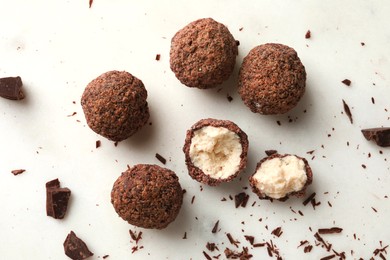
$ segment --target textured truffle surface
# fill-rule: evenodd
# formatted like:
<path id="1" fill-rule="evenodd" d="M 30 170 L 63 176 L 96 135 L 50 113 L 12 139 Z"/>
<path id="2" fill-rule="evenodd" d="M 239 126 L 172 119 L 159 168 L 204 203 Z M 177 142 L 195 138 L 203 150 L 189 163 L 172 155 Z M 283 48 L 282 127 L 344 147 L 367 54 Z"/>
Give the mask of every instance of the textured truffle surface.
<path id="1" fill-rule="evenodd" d="M 242 170 L 246 167 L 247 161 L 248 145 L 249 147 L 248 139 L 246 133 L 239 128 L 236 124 L 228 120 L 220 120 L 209 118 L 203 119 L 194 124 L 187 132 L 185 142 L 183 149 L 185 156 L 185 160 L 187 167 L 189 175 L 195 180 L 202 183 L 212 186 L 216 186 L 223 182 L 228 182 L 232 180 L 237 177 Z M 242 149 L 238 170 L 227 178 L 213 178 L 208 175 L 199 168 L 195 166 L 191 158 L 190 153 L 191 143 L 196 131 L 207 126 L 223 127 L 233 132 L 238 135 Z"/>
<path id="2" fill-rule="evenodd" d="M 115 182 L 111 194 L 111 201 L 118 215 L 129 223 L 138 227 L 149 228 L 162 229 L 168 226 L 171 222 L 175 220 L 180 210 L 183 199 L 183 191 L 180 185 L 178 177 L 173 171 L 156 165 L 138 164 L 124 172 Z"/>
<path id="3" fill-rule="evenodd" d="M 304 94 L 305 90 L 306 75 L 305 68 L 301 62 L 295 50 L 283 44 L 268 43 L 254 47 L 244 59 L 239 74 L 239 82 L 238 91 L 246 106 L 248 106 L 252 112 L 266 115 L 269 114 L 282 114 L 287 112 L 297 105 L 299 101 Z"/>
<path id="4" fill-rule="evenodd" d="M 204 18 L 192 22 L 177 32 L 171 40 L 170 61 L 170 67 L 180 82 L 189 87 L 194 87 L 202 89 L 211 88 L 219 84 L 228 79 L 234 69 L 236 57 L 238 53 L 238 48 L 237 43 L 232 35 L 226 26 L 210 18 Z"/>
<path id="5" fill-rule="evenodd" d="M 276 153 L 266 157 L 259 161 L 256 167 L 254 174 L 249 178 L 249 182 L 253 192 L 258 195 L 259 199 L 275 199 L 268 196 L 256 187 L 257 182 L 253 176 L 254 176 L 263 163 L 269 160 L 271 160 L 275 158 L 283 158 L 289 156 L 290 156 L 290 154 L 286 154 L 282 155 Z M 311 184 L 313 180 L 313 176 L 311 168 L 309 165 L 308 161 L 304 158 L 294 155 L 292 155 L 303 161 L 305 166 L 304 167 L 306 174 L 307 177 L 305 185 L 303 186 L 301 190 L 294 192 L 289 193 L 284 197 L 278 199 L 276 200 L 284 201 L 288 199 L 290 195 L 291 196 L 301 197 L 305 195 L 306 190 L 307 186 Z"/>
<path id="6" fill-rule="evenodd" d="M 140 80 L 129 73 L 124 71 L 109 71 L 101 75 L 89 83 L 85 89 L 81 99 L 81 103 L 88 126 L 97 133 L 113 141 L 121 141 L 136 133 L 146 123 L 149 118 L 149 114 L 148 105 L 146 100 L 147 96 L 147 92 L 141 80 Z"/>

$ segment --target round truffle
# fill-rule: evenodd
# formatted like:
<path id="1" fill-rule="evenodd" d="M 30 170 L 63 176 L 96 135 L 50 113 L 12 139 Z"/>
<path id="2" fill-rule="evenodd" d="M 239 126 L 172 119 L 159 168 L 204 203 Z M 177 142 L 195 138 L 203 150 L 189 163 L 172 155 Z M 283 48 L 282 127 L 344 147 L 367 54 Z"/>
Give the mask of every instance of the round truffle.
<path id="1" fill-rule="evenodd" d="M 86 87 L 81 99 L 81 103 L 88 126 L 95 132 L 113 141 L 121 141 L 133 135 L 143 126 L 147 123 L 149 116 L 148 104 L 146 100 L 147 96 L 147 92 L 141 80 L 140 80 L 129 73 L 124 71 L 109 71 L 92 80 Z"/>
<path id="2" fill-rule="evenodd" d="M 247 136 L 237 125 L 230 121 L 226 120 L 209 119 L 203 119 L 194 124 L 187 132 L 183 150 L 185 154 L 185 160 L 188 170 L 190 176 L 199 182 L 212 186 L 216 186 L 223 182 L 228 182 L 234 179 L 246 167 L 248 147 L 248 140 Z"/>
<path id="3" fill-rule="evenodd" d="M 306 73 L 303 65 L 294 49 L 285 45 L 273 43 L 263 44 L 252 49 L 244 59 L 239 74 L 239 80 L 238 91 L 246 106 L 248 106 L 252 112 L 266 115 L 273 114 L 282 114 L 287 112 L 297 105 L 299 101 L 304 94 L 305 90 Z"/>
<path id="4" fill-rule="evenodd" d="M 249 178 L 250 185 L 254 193 L 258 195 L 260 199 L 274 199 L 282 201 L 287 200 L 289 196 L 301 197 L 305 195 L 305 191 L 308 185 L 312 183 L 313 178 L 312 171 L 306 159 L 295 155 L 286 154 L 282 155 L 275 153 L 263 159 L 258 163 L 254 174 Z"/>
<path id="5" fill-rule="evenodd" d="M 189 87 L 195 87 L 201 89 L 205 89 L 214 87 L 220 84 L 229 78 L 233 71 L 238 50 L 237 43 L 232 35 L 226 26 L 210 18 L 204 18 L 192 22 L 177 32 L 171 40 L 170 61 L 170 66 L 172 70 L 181 83 Z"/>
<path id="6" fill-rule="evenodd" d="M 183 192 L 177 176 L 173 171 L 156 165 L 138 164 L 124 172 L 121 175 L 114 183 L 111 194 L 111 202 L 119 216 L 130 224 L 140 227 L 151 229 L 163 229 L 176 219 L 181 207 L 183 199 Z"/>

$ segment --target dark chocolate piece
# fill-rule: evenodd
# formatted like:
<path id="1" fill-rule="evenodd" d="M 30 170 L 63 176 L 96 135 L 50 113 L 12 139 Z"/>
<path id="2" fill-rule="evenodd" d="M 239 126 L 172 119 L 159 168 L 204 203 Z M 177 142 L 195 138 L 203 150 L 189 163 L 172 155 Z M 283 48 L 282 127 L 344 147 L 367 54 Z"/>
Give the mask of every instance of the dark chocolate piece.
<path id="1" fill-rule="evenodd" d="M 12 170 L 11 173 L 16 176 L 17 175 L 21 174 L 26 171 L 24 170 L 26 169 L 15 169 L 17 170 Z"/>
<path id="2" fill-rule="evenodd" d="M 308 30 L 305 35 L 306 40 L 307 39 L 311 38 L 311 32 L 312 31 Z"/>
<path id="3" fill-rule="evenodd" d="M 161 55 L 160 54 L 156 54 L 155 60 L 156 59 L 158 62 L 160 59 Z"/>
<path id="4" fill-rule="evenodd" d="M 265 152 L 267 156 L 270 156 L 278 152 L 276 151 L 278 150 L 266 150 Z"/>
<path id="5" fill-rule="evenodd" d="M 348 86 L 352 85 L 351 84 L 351 80 L 347 79 L 345 79 L 341 82 L 344 84 Z"/>
<path id="6" fill-rule="evenodd" d="M 319 260 L 327 260 L 332 259 L 337 256 L 334 254 L 330 255 L 325 257 L 323 257 Z"/>
<path id="7" fill-rule="evenodd" d="M 24 94 L 21 89 L 23 84 L 21 79 L 18 75 L 17 77 L 12 77 L 0 78 L 0 96 L 7 99 L 14 100 L 20 100 L 25 98 Z"/>
<path id="8" fill-rule="evenodd" d="M 88 248 L 86 244 L 79 238 L 76 235 L 73 231 L 71 231 L 66 238 L 66 239 L 63 244 L 64 246 L 65 254 L 70 258 L 74 260 L 80 260 L 85 259 L 91 256 L 93 256 L 93 254 Z"/>
<path id="9" fill-rule="evenodd" d="M 155 157 L 163 164 L 165 165 L 166 163 L 166 159 L 162 156 L 160 154 L 156 153 Z"/>
<path id="10" fill-rule="evenodd" d="M 246 192 L 242 192 L 236 195 L 235 196 L 235 208 L 237 208 L 241 206 L 242 207 L 246 207 L 247 202 L 248 202 L 249 197 L 250 196 L 245 193 Z"/>
<path id="11" fill-rule="evenodd" d="M 352 114 L 348 105 L 343 99 L 342 102 L 343 100 L 343 104 L 344 110 L 349 119 L 351 123 L 352 125 L 353 123 L 353 121 Z"/>
<path id="12" fill-rule="evenodd" d="M 204 251 L 203 250 L 203 254 L 207 260 L 212 260 L 212 258 Z"/>
<path id="13" fill-rule="evenodd" d="M 71 191 L 67 188 L 60 188 L 60 183 L 58 179 L 53 180 L 46 183 L 46 210 L 47 216 L 50 216 L 56 219 L 63 219 L 66 213 L 68 205 L 69 198 L 71 194 Z"/>
<path id="14" fill-rule="evenodd" d="M 212 230 L 212 233 L 216 233 L 218 231 L 219 219 L 215 224 Z"/>
<path id="15" fill-rule="evenodd" d="M 318 229 L 318 233 L 321 234 L 328 234 L 341 233 L 343 229 L 338 227 L 333 227 L 331 228 L 326 228 Z"/>
<path id="16" fill-rule="evenodd" d="M 102 141 L 98 140 L 96 142 L 96 148 L 99 148 L 101 146 L 101 142 Z"/>
<path id="17" fill-rule="evenodd" d="M 280 237 L 281 236 L 283 232 L 281 228 L 282 227 L 278 227 L 272 231 L 271 234 L 276 235 L 274 236 Z"/>
<path id="18" fill-rule="evenodd" d="M 364 136 L 367 140 L 371 140 L 375 142 L 378 146 L 385 147 L 386 147 L 390 146 L 390 127 L 382 127 L 380 128 L 374 128 L 362 129 L 361 131 Z"/>

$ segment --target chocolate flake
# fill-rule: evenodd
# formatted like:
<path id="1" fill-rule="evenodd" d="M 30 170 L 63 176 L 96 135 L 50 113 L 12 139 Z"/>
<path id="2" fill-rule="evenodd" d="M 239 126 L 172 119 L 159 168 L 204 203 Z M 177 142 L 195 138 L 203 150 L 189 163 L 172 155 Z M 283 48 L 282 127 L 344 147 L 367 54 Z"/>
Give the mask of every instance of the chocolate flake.
<path id="1" fill-rule="evenodd" d="M 304 249 L 304 253 L 308 253 L 311 252 L 311 251 L 313 247 L 312 245 L 307 245 L 309 246 L 305 246 Z"/>
<path id="2" fill-rule="evenodd" d="M 226 234 L 226 235 L 230 243 L 234 245 L 238 248 L 238 244 L 241 242 L 238 241 L 233 239 L 232 235 L 229 233 Z"/>
<path id="3" fill-rule="evenodd" d="M 372 104 L 375 104 L 375 100 L 374 97 L 371 97 L 371 100 Z"/>
<path id="4" fill-rule="evenodd" d="M 74 112 L 71 114 L 67 115 L 67 117 L 71 117 L 76 115 L 77 113 L 78 112 Z"/>
<path id="5" fill-rule="evenodd" d="M 315 199 L 313 198 L 317 195 L 316 194 L 314 191 L 303 203 L 304 207 L 305 206 L 313 199 Z"/>
<path id="6" fill-rule="evenodd" d="M 378 128 L 374 128 L 362 129 L 361 131 L 366 140 L 371 141 L 371 140 L 375 142 L 378 146 L 382 147 L 386 147 L 390 146 L 390 127 L 380 127 Z"/>
<path id="7" fill-rule="evenodd" d="M 158 62 L 160 60 L 161 56 L 160 54 L 156 54 L 155 60 L 156 59 Z"/>
<path id="8" fill-rule="evenodd" d="M 341 82 L 347 86 L 350 86 L 351 84 L 351 80 L 347 79 L 345 79 Z"/>
<path id="9" fill-rule="evenodd" d="M 277 150 L 266 150 L 265 152 L 267 156 L 270 156 L 277 153 Z"/>
<path id="10" fill-rule="evenodd" d="M 281 228 L 282 227 L 278 227 L 272 231 L 271 234 L 276 235 L 274 236 L 280 237 L 281 236 L 283 232 Z"/>
<path id="11" fill-rule="evenodd" d="M 212 233 L 217 233 L 218 232 L 219 220 L 215 223 L 215 224 L 212 230 Z"/>
<path id="12" fill-rule="evenodd" d="M 93 256 L 93 254 L 88 248 L 84 241 L 77 237 L 75 233 L 71 231 L 66 238 L 66 239 L 63 244 L 65 252 L 66 255 L 70 258 L 74 260 L 80 260 L 85 259 L 91 256 Z"/>
<path id="13" fill-rule="evenodd" d="M 193 204 L 195 199 L 195 195 L 194 195 L 191 200 L 191 204 Z"/>
<path id="14" fill-rule="evenodd" d="M 333 227 L 331 228 L 326 228 L 318 229 L 318 233 L 321 234 L 328 234 L 341 233 L 343 229 L 338 227 Z"/>
<path id="15" fill-rule="evenodd" d="M 249 197 L 250 196 L 245 193 L 246 192 L 242 192 L 236 195 L 235 196 L 235 206 L 237 209 L 240 205 L 242 207 L 246 207 L 247 202 L 248 202 Z"/>
<path id="16" fill-rule="evenodd" d="M 207 260 L 212 260 L 212 259 L 204 250 L 203 253 L 204 257 L 205 256 Z"/>
<path id="17" fill-rule="evenodd" d="M 101 258 L 105 259 L 109 257 L 109 255 L 105 255 Z"/>
<path id="18" fill-rule="evenodd" d="M 182 238 L 183 239 L 187 239 L 187 232 L 185 232 Z"/>
<path id="19" fill-rule="evenodd" d="M 312 31 L 308 30 L 305 35 L 306 40 L 307 39 L 311 38 L 311 32 Z"/>
<path id="20" fill-rule="evenodd" d="M 254 244 L 254 236 L 244 235 L 246 236 L 244 236 L 247 241 L 252 245 Z"/>
<path id="21" fill-rule="evenodd" d="M 101 142 L 102 141 L 98 140 L 96 142 L 96 148 L 99 148 L 101 146 Z"/>
<path id="22" fill-rule="evenodd" d="M 0 78 L 0 97 L 1 97 L 12 100 L 21 100 L 25 97 L 23 92 L 21 88 L 23 86 L 21 78 L 18 76 L 16 77 L 12 77 Z"/>
<path id="23" fill-rule="evenodd" d="M 229 102 L 233 101 L 233 97 L 228 94 L 227 95 L 227 99 Z"/>
<path id="24" fill-rule="evenodd" d="M 89 0 L 89 8 L 91 8 L 93 3 L 93 0 Z"/>
<path id="25" fill-rule="evenodd" d="M 24 173 L 26 170 L 24 169 L 14 169 L 16 170 L 12 170 L 11 173 L 16 176 L 17 175 Z"/>
<path id="26" fill-rule="evenodd" d="M 344 110 L 349 119 L 351 123 L 352 125 L 353 123 L 353 121 L 352 114 L 348 105 L 343 99 L 342 102 L 343 100 L 343 104 Z"/>
<path id="27" fill-rule="evenodd" d="M 333 258 L 337 256 L 334 254 L 324 257 L 323 257 L 319 260 L 328 260 Z"/>
<path id="28" fill-rule="evenodd" d="M 156 153 L 155 156 L 161 163 L 165 165 L 166 163 L 166 159 L 158 153 Z"/>
<path id="29" fill-rule="evenodd" d="M 46 210 L 47 216 L 50 216 L 56 219 L 63 219 L 66 213 L 71 192 L 68 188 L 60 188 L 60 183 L 58 179 L 53 180 L 46 183 Z"/>
<path id="30" fill-rule="evenodd" d="M 330 251 L 332 246 L 332 245 L 328 243 L 322 238 L 318 232 L 317 231 L 314 235 L 314 236 L 318 241 L 319 242 L 325 247 L 327 251 Z"/>
<path id="31" fill-rule="evenodd" d="M 234 251 L 228 248 L 225 249 L 224 252 L 227 259 L 234 259 L 247 260 L 253 257 L 253 255 L 249 254 L 248 248 L 247 247 L 243 247 L 241 252 Z"/>
<path id="32" fill-rule="evenodd" d="M 373 207 L 371 207 L 374 212 L 377 213 L 377 210 Z"/>

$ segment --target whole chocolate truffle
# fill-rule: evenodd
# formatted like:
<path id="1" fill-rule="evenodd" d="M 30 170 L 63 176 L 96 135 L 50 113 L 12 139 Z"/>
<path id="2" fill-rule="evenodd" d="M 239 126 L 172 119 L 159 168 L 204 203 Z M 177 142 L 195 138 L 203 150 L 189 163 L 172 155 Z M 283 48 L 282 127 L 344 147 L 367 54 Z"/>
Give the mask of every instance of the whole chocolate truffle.
<path id="1" fill-rule="evenodd" d="M 266 115 L 271 114 L 282 114 L 287 112 L 291 109 L 296 106 L 299 101 L 304 94 L 305 90 L 306 73 L 305 68 L 301 62 L 295 50 L 285 45 L 273 43 L 263 44 L 252 49 L 244 59 L 239 74 L 239 82 L 238 91 L 246 106 L 248 106 L 252 112 Z"/>
<path id="2" fill-rule="evenodd" d="M 187 132 L 183 150 L 185 154 L 185 160 L 189 174 L 192 178 L 200 182 L 211 186 L 215 186 L 223 182 L 228 182 L 234 179 L 246 167 L 248 147 L 248 140 L 247 136 L 237 125 L 230 121 L 213 119 L 203 119 L 194 124 Z"/>
<path id="3" fill-rule="evenodd" d="M 162 229 L 168 226 L 177 216 L 181 207 L 183 199 L 183 191 L 180 185 L 178 177 L 173 171 L 156 165 L 138 164 L 124 172 L 114 183 L 111 194 L 111 201 L 118 215 L 129 223 L 135 226 L 152 229 Z"/>
<path id="4" fill-rule="evenodd" d="M 149 118 L 148 104 L 146 100 L 147 96 L 147 92 L 141 80 L 140 80 L 129 73 L 124 71 L 109 71 L 101 75 L 89 83 L 85 89 L 81 99 L 81 103 L 87 123 L 93 131 L 113 141 L 121 141 L 128 138 L 139 130 L 143 126 L 144 126 Z"/>
<path id="5" fill-rule="evenodd" d="M 220 84 L 229 78 L 233 71 L 238 50 L 237 43 L 232 35 L 226 26 L 210 18 L 204 18 L 192 22 L 177 32 L 171 40 L 170 61 L 170 67 L 180 82 L 189 87 L 194 87 L 202 89 L 212 88 Z"/>
<path id="6" fill-rule="evenodd" d="M 249 178 L 250 185 L 254 193 L 258 195 L 260 199 L 275 199 L 283 201 L 288 199 L 289 196 L 295 196 L 300 197 L 304 196 L 307 186 L 311 184 L 313 179 L 312 171 L 306 159 L 295 155 L 286 154 L 282 155 L 275 153 L 263 159 L 258 163 L 254 174 Z"/>

